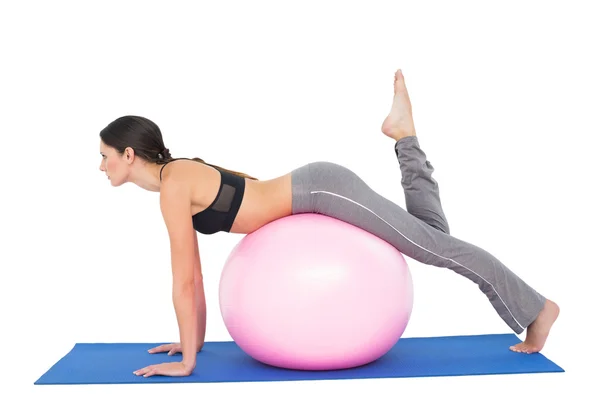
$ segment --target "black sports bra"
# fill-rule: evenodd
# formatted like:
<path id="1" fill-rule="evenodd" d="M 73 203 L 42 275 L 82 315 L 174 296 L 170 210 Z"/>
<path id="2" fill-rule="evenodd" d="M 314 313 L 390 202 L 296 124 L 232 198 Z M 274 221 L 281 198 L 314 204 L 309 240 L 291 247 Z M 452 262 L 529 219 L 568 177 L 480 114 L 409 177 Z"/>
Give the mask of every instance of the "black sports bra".
<path id="1" fill-rule="evenodd" d="M 205 234 L 213 234 L 220 231 L 229 232 L 233 224 L 242 202 L 245 189 L 245 179 L 237 175 L 215 168 L 220 172 L 221 178 L 220 186 L 217 195 L 211 204 L 204 210 L 197 213 L 192 216 L 193 226 L 196 231 Z M 162 169 L 170 162 L 181 159 L 181 158 L 170 160 L 161 167 L 160 172 L 160 178 L 162 181 Z"/>

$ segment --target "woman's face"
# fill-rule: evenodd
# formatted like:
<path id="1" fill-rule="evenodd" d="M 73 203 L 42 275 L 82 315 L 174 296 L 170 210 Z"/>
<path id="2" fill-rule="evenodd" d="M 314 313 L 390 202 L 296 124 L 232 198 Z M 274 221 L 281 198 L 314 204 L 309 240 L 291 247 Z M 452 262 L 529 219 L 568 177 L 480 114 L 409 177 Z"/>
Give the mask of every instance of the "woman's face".
<path id="1" fill-rule="evenodd" d="M 113 186 L 119 186 L 126 182 L 126 178 L 128 169 L 128 164 L 124 159 L 125 155 L 120 154 L 113 148 L 104 144 L 101 140 L 100 147 L 100 152 L 102 159 L 99 169 L 105 173 Z"/>

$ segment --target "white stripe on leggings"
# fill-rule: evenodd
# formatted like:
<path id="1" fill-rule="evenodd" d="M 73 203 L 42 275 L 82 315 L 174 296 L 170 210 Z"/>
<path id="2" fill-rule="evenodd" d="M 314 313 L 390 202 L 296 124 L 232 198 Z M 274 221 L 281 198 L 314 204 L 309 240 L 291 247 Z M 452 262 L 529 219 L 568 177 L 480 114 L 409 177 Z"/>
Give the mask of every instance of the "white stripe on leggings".
<path id="1" fill-rule="evenodd" d="M 338 197 L 344 199 L 357 205 L 365 209 L 370 212 L 393 229 L 401 235 L 407 240 L 424 250 L 438 257 L 451 261 L 468 270 L 480 278 L 492 287 L 492 288 L 506 308 L 509 313 L 515 322 L 523 329 L 525 329 L 518 321 L 512 313 L 498 292 L 492 284 L 480 275 L 474 271 L 467 267 L 452 259 L 444 257 L 433 252 L 425 248 L 414 242 L 408 238 L 401 232 L 378 215 L 373 211 L 359 203 L 353 200 L 343 196 L 331 192 L 325 191 L 310 191 L 311 194 L 319 193 L 323 193 Z"/>

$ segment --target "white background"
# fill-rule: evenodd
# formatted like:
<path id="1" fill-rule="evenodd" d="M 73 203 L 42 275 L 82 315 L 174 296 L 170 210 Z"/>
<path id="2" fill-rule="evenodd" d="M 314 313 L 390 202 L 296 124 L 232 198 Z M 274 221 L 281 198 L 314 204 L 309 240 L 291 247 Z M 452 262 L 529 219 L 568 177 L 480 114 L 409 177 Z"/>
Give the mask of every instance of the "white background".
<path id="1" fill-rule="evenodd" d="M 599 106 L 598 17 L 592 2 L 466 2 L 398 1 L 340 2 L 324 1 L 255 1 L 185 2 L 181 1 L 7 2 L 0 7 L 1 67 L 1 100 L 2 220 L 2 391 L 14 385 L 19 397 L 75 399 L 118 397 L 170 398 L 259 395 L 263 398 L 406 398 L 441 395 L 445 398 L 523 398 L 528 395 L 568 394 L 591 384 L 597 336 L 591 325 L 597 315 L 598 163 Z M 158 195 L 128 184 L 114 189 L 100 170 L 99 131 L 119 116 L 133 114 L 148 117 L 160 126 L 173 157 L 202 157 L 207 161 L 269 180 L 309 161 L 329 160 L 351 167 L 379 193 L 405 206 L 393 141 L 379 131 L 391 104 L 395 69 L 404 70 L 420 143 L 432 165 L 453 235 L 488 250 L 538 290 L 563 308 L 543 353 L 568 371 L 564 374 L 262 383 L 74 386 L 33 386 L 33 382 L 78 342 L 150 342 L 179 340 L 172 304 L 168 238 L 158 206 Z M 475 285 L 455 274 L 408 259 L 415 285 L 415 309 L 405 337 L 511 332 Z M 218 309 L 218 284 L 223 261 L 242 236 L 222 233 L 199 237 L 208 306 L 207 341 L 230 340 Z"/>

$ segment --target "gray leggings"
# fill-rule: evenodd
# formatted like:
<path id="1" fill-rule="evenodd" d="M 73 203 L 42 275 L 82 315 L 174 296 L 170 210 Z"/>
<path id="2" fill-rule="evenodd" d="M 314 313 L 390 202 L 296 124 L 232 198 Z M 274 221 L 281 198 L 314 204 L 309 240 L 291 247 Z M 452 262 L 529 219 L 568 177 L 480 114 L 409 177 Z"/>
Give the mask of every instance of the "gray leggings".
<path id="1" fill-rule="evenodd" d="M 528 285 L 511 271 L 500 261 L 487 251 L 450 235 L 448 223 L 442 209 L 437 182 L 431 177 L 434 169 L 420 147 L 417 136 L 411 136 L 400 139 L 394 146 L 402 174 L 401 184 L 404 190 L 407 210 L 380 195 L 370 188 L 362 179 L 349 169 L 331 162 L 312 162 L 292 171 L 292 213 L 318 213 L 344 221 L 371 233 L 388 242 L 405 255 L 422 263 L 450 269 L 476 283 L 500 316 L 517 335 L 533 322 L 545 304 L 545 298 Z"/>

